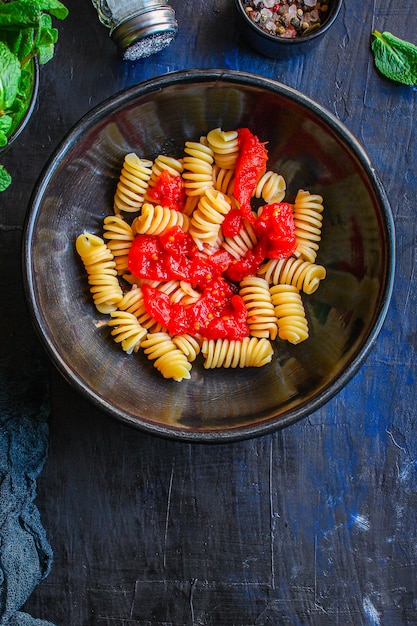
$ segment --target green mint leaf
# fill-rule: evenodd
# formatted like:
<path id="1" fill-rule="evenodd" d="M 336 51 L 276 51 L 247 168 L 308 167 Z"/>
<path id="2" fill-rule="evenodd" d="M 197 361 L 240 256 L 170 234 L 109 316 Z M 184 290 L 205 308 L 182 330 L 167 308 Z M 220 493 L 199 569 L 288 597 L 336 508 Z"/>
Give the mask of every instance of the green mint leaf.
<path id="1" fill-rule="evenodd" d="M 3 42 L 0 42 L 0 111 L 5 111 L 11 107 L 17 95 L 19 88 L 19 83 L 21 74 L 20 63 L 16 57 Z"/>
<path id="2" fill-rule="evenodd" d="M 58 19 L 63 20 L 68 16 L 68 10 L 65 5 L 58 0 L 40 0 L 39 4 L 41 11 L 47 12 L 49 13 Z"/>
<path id="3" fill-rule="evenodd" d="M 0 165 L 0 192 L 5 191 L 10 185 L 12 181 L 12 179 L 10 175 L 4 167 L 4 166 Z"/>
<path id="4" fill-rule="evenodd" d="M 54 45 L 58 39 L 58 30 L 52 27 L 52 20 L 49 14 L 43 14 L 40 27 L 37 34 L 34 44 L 34 48 L 35 52 L 38 56 L 39 62 L 42 65 L 48 62 L 54 55 Z"/>
<path id="5" fill-rule="evenodd" d="M 37 3 L 31 1 L 27 2 L 23 0 L 18 0 L 4 4 L 0 4 L 0 29 L 5 30 L 20 30 L 29 27 L 36 28 L 39 22 L 41 12 Z"/>
<path id="6" fill-rule="evenodd" d="M 0 31 L 0 40 L 4 42 L 15 55 L 17 56 L 21 43 L 22 35 L 22 31 Z"/>
<path id="7" fill-rule="evenodd" d="M 377 68 L 381 73 L 390 79 L 406 85 L 417 85 L 417 46 L 410 42 L 400 39 L 388 32 L 381 33 L 375 30 L 372 34 L 373 38 L 371 46 L 374 56 L 374 61 Z"/>
<path id="8" fill-rule="evenodd" d="M 8 142 L 8 134 L 12 126 L 13 119 L 9 114 L 5 114 L 0 117 L 0 147 L 4 147 Z"/>
<path id="9" fill-rule="evenodd" d="M 49 13 L 58 19 L 62 20 L 66 18 L 68 14 L 68 9 L 58 0 L 15 0 L 4 4 L 0 4 L 0 29 L 5 30 L 18 30 L 26 28 L 36 28 L 39 24 L 41 15 L 45 12 Z"/>

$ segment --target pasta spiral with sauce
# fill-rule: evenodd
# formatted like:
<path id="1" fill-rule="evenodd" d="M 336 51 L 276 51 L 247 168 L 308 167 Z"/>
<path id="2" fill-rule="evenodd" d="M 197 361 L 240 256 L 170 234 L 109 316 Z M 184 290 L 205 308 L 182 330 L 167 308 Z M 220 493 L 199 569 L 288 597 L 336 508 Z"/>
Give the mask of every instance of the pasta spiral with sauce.
<path id="1" fill-rule="evenodd" d="M 152 190 L 156 185 L 160 176 L 163 171 L 167 172 L 171 176 L 177 177 L 182 175 L 183 170 L 183 166 L 181 161 L 173 157 L 159 154 L 151 166 L 151 173 L 147 189 L 144 197 L 144 201 L 149 202 L 156 202 L 152 196 Z"/>
<path id="2" fill-rule="evenodd" d="M 248 250 L 252 250 L 258 241 L 257 237 L 252 225 L 244 219 L 242 227 L 237 235 L 233 237 L 225 237 L 221 245 L 224 249 L 228 251 L 231 256 L 237 259 L 244 257 Z"/>
<path id="3" fill-rule="evenodd" d="M 108 216 L 104 219 L 103 226 L 103 239 L 107 241 L 107 246 L 113 254 L 118 274 L 122 275 L 128 268 L 128 257 L 132 241 L 134 237 L 131 225 L 121 216 L 116 215 L 112 216 Z"/>
<path id="4" fill-rule="evenodd" d="M 294 201 L 294 217 L 295 231 L 297 242 L 297 247 L 294 255 L 314 263 L 317 255 L 321 238 L 323 202 L 323 198 L 317 194 L 312 194 L 303 190 L 299 190 Z"/>
<path id="5" fill-rule="evenodd" d="M 190 379 L 192 363 L 201 358 L 204 369 L 262 367 L 271 361 L 281 339 L 295 345 L 309 338 L 309 328 L 301 294 L 312 295 L 326 276 L 326 268 L 316 262 L 321 237 L 323 206 L 323 196 L 299 189 L 292 204 L 284 200 L 287 189 L 283 175 L 265 168 L 258 168 L 252 178 L 250 166 L 241 171 L 239 132 L 215 128 L 197 141 L 185 141 L 183 155 L 178 158 L 160 154 L 152 162 L 131 152 L 125 155 L 113 202 L 113 214 L 103 219 L 103 237 L 84 232 L 76 240 L 76 249 L 85 267 L 94 304 L 99 312 L 111 316 L 107 323 L 113 340 L 128 354 L 142 352 L 165 378 L 181 381 Z M 239 332 L 232 334 L 230 321 L 239 320 Z M 292 238 L 290 247 L 281 246 L 280 236 L 285 243 L 289 232 Z M 136 266 L 130 262 L 131 256 L 140 255 Z M 244 189 L 249 176 L 250 190 Z M 216 324 L 210 326 L 210 315 Z M 151 264 L 152 271 L 143 270 Z"/>
<path id="6" fill-rule="evenodd" d="M 121 311 L 125 311 L 134 315 L 142 327 L 151 332 L 157 332 L 166 330 L 161 323 L 156 321 L 148 312 L 145 307 L 142 289 L 138 286 L 132 288 L 124 294 L 123 298 L 119 303 L 117 308 Z"/>

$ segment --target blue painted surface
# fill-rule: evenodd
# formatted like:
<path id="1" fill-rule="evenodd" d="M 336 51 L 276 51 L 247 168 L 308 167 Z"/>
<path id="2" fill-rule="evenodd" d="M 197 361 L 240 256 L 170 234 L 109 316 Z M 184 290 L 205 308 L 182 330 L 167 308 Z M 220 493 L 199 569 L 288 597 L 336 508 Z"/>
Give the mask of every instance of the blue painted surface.
<path id="1" fill-rule="evenodd" d="M 172 2 L 179 20 L 179 36 L 170 47 L 151 58 L 133 63 L 121 62 L 88 1 L 70 0 L 70 17 L 60 27 L 60 41 L 54 61 L 43 68 L 37 113 L 20 141 L 20 148 L 7 154 L 3 162 L 14 175 L 13 187 L 0 197 L 1 214 L 0 245 L 3 263 L 2 290 L 8 301 L 2 325 L 1 366 L 10 377 L 18 379 L 23 368 L 29 370 L 34 359 L 45 364 L 46 356 L 38 344 L 25 309 L 20 273 L 20 240 L 26 205 L 40 170 L 64 135 L 84 113 L 121 89 L 167 72 L 188 68 L 220 68 L 245 70 L 275 79 L 304 92 L 335 114 L 364 146 L 386 189 L 395 217 L 397 244 L 397 273 L 391 306 L 381 333 L 364 366 L 332 401 L 299 424 L 260 439 L 211 447 L 158 440 L 120 425 L 87 404 L 51 367 L 50 378 L 51 411 L 48 460 L 38 482 L 38 506 L 56 559 L 48 577 L 34 592 L 24 608 L 32 614 L 65 626 L 187 625 L 234 626 L 408 626 L 416 623 L 417 542 L 416 331 L 417 302 L 416 275 L 417 90 L 389 82 L 376 72 L 369 49 L 371 30 L 387 30 L 416 43 L 417 17 L 414 0 L 346 0 L 330 36 L 307 56 L 281 62 L 260 57 L 241 40 L 236 28 L 233 1 Z"/>

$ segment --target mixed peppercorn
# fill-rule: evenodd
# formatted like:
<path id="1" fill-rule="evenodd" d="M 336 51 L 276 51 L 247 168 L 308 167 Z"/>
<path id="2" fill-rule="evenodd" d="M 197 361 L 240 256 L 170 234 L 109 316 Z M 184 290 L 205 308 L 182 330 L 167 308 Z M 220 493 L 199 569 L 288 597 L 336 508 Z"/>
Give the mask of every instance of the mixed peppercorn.
<path id="1" fill-rule="evenodd" d="M 321 26 L 328 12 L 328 0 L 285 0 L 278 2 L 275 0 L 241 0 L 244 9 L 249 18 L 259 27 L 267 33 L 273 35 L 286 38 L 293 38 L 306 35 L 312 32 Z"/>

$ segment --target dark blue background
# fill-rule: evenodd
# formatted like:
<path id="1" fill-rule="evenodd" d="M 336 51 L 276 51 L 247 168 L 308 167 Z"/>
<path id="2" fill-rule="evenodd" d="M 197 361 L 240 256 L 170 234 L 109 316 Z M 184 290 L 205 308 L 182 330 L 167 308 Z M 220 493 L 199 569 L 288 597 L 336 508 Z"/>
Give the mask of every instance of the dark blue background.
<path id="1" fill-rule="evenodd" d="M 324 41 L 306 56 L 280 62 L 260 57 L 238 35 L 233 0 L 172 0 L 179 24 L 179 36 L 170 46 L 151 58 L 123 63 L 89 0 L 69 0 L 67 21 L 57 24 L 60 36 L 54 59 L 41 69 L 41 87 L 35 114 L 14 148 L 2 160 L 15 179 L 11 188 L 0 196 L 0 248 L 2 263 L 2 338 L 0 367 L 26 393 L 35 379 L 48 380 L 51 406 L 48 460 L 38 481 L 38 505 L 55 557 L 51 573 L 29 598 L 24 610 L 62 626 L 283 626 L 401 626 L 417 624 L 416 429 L 416 294 L 417 90 L 389 81 L 376 72 L 369 46 L 373 28 L 416 42 L 417 16 L 415 0 L 346 0 L 336 23 Z M 391 307 L 381 333 L 365 364 L 341 393 L 315 414 L 284 430 L 255 440 L 212 446 L 178 443 L 147 436 L 110 419 L 82 399 L 50 365 L 34 334 L 25 305 L 20 268 L 20 246 L 25 211 L 34 184 L 50 154 L 80 117 L 112 94 L 148 78 L 185 68 L 222 68 L 244 70 L 275 79 L 305 93 L 336 115 L 363 145 L 384 184 L 394 214 L 397 242 L 397 271 Z"/>

